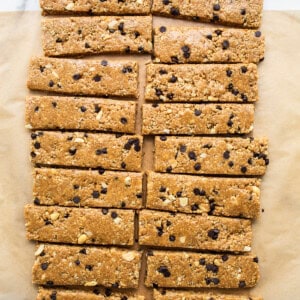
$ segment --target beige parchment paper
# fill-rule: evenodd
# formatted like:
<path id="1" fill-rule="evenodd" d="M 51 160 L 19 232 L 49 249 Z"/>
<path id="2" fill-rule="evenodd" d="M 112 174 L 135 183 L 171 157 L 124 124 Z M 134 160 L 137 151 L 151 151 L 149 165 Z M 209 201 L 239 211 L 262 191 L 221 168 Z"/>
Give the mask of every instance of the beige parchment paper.
<path id="1" fill-rule="evenodd" d="M 255 136 L 268 136 L 270 140 L 270 165 L 262 186 L 262 207 L 264 211 L 259 219 L 254 225 L 254 244 L 253 251 L 260 257 L 261 279 L 257 287 L 250 291 L 246 290 L 244 294 L 262 295 L 265 300 L 273 300 L 300 299 L 300 155 L 300 12 L 265 12 L 262 29 L 267 39 L 266 59 L 260 66 L 260 101 L 256 107 Z M 43 54 L 40 47 L 40 12 L 21 12 L 0 14 L 0 300 L 26 300 L 35 299 L 36 290 L 31 283 L 31 269 L 34 258 L 34 245 L 26 241 L 23 216 L 23 205 L 31 201 L 31 166 L 29 160 L 29 134 L 24 128 L 24 100 L 28 92 L 26 88 L 26 78 L 28 63 L 31 56 Z M 150 139 L 146 140 L 144 170 L 152 167 L 151 149 L 152 145 Z M 140 86 L 141 92 L 140 105 L 143 93 L 145 62 L 151 58 L 145 56 L 138 59 L 141 65 Z M 155 24 L 171 24 L 171 20 L 158 18 L 154 20 Z M 203 26 L 195 23 L 188 23 L 194 26 Z M 176 21 L 179 25 L 187 22 Z"/>

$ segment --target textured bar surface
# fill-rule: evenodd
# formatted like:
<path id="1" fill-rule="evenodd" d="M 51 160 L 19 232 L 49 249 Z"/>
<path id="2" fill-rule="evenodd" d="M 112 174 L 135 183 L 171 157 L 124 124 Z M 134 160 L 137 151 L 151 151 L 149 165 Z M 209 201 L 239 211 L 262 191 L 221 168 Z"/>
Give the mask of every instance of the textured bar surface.
<path id="1" fill-rule="evenodd" d="M 107 299 L 107 294 L 110 300 L 144 300 L 145 298 L 139 295 L 135 295 L 134 293 L 122 292 L 113 292 L 109 290 L 97 287 L 92 290 L 79 290 L 71 289 L 73 290 L 56 289 L 52 289 L 40 288 L 36 300 L 51 300 L 55 299 L 60 300 L 103 300 Z"/>
<path id="2" fill-rule="evenodd" d="M 25 216 L 27 239 L 36 241 L 56 243 L 79 244 L 112 245 L 124 245 L 129 246 L 133 245 L 134 235 L 134 211 L 130 210 L 125 210 L 115 209 L 108 212 L 108 209 L 70 208 L 65 208 L 54 206 L 39 206 L 30 204 L 25 206 Z"/>
<path id="3" fill-rule="evenodd" d="M 175 214 L 171 214 L 167 212 L 161 212 L 149 210 L 142 210 L 139 214 L 139 241 L 140 245 L 188 249 L 217 251 L 240 252 L 247 252 L 251 251 L 252 235 L 251 221 L 242 219 L 232 218 L 226 218 L 211 216 L 189 215 L 179 213 Z"/>
<path id="4" fill-rule="evenodd" d="M 164 290 L 163 291 L 154 290 L 154 300 L 264 300 L 260 297 L 249 296 L 243 295 L 234 295 L 214 293 L 204 293 L 200 292 L 188 291 Z"/>
<path id="5" fill-rule="evenodd" d="M 54 131 L 44 131 L 40 132 L 33 132 L 31 156 L 33 163 L 41 165 L 70 166 L 96 168 L 117 170 L 140 171 L 142 162 L 142 136 L 137 136 L 102 134 L 96 134 L 77 132 L 65 132 L 65 133 Z"/>
<path id="6" fill-rule="evenodd" d="M 175 212 L 193 213 L 200 214 L 205 214 L 219 216 L 226 216 L 250 218 L 258 218 L 260 211 L 260 190 L 261 180 L 254 178 L 230 178 L 206 177 L 183 175 L 159 174 L 161 173 L 148 172 L 147 189 L 147 200 L 146 207 L 152 209 Z"/>
<path id="7" fill-rule="evenodd" d="M 145 283 L 149 287 L 155 285 L 162 287 L 191 287 L 220 288 L 243 288 L 255 286 L 259 279 L 259 268 L 257 262 L 257 257 L 250 255 L 243 255 L 239 256 L 223 254 L 223 255 L 197 253 L 187 252 L 178 252 L 156 251 L 152 251 L 148 253 L 147 262 L 147 275 Z"/>
<path id="8" fill-rule="evenodd" d="M 35 57 L 31 59 L 27 84 L 28 88 L 32 90 L 49 91 L 63 94 L 103 96 L 104 95 L 110 96 L 131 97 L 137 97 L 138 93 L 138 64 L 134 61 L 81 60 L 77 59 L 63 59 L 39 57 Z"/>
<path id="9" fill-rule="evenodd" d="M 155 135 L 160 134 L 185 134 L 189 135 L 204 134 L 245 134 L 249 133 L 253 130 L 254 116 L 254 106 L 251 104 L 221 104 L 217 105 L 213 104 L 183 104 L 167 103 L 158 105 L 144 104 L 143 107 L 143 134 L 147 135 L 151 134 Z"/>
<path id="10" fill-rule="evenodd" d="M 207 102 L 254 102 L 258 100 L 258 81 L 257 66 L 254 64 L 235 64 L 231 65 L 221 64 L 193 64 L 177 65 L 149 64 L 147 67 L 147 72 L 145 96 L 146 100 L 170 102 L 198 102 L 202 101 Z"/>
<path id="11" fill-rule="evenodd" d="M 107 207 L 140 209 L 142 205 L 142 173 L 124 172 L 119 172 L 105 171 L 102 175 L 98 171 L 84 170 L 72 170 L 62 169 L 40 168 L 35 168 L 33 172 L 33 193 L 34 203 L 44 205 L 74 206 L 95 207 Z"/>
<path id="12" fill-rule="evenodd" d="M 151 0 L 123 0 L 119 1 L 111 0 L 102 1 L 96 0 L 81 0 L 76 2 L 69 0 L 40 0 L 40 4 L 44 14 L 59 14 L 78 14 L 111 15 L 140 15 L 150 14 Z"/>
<path id="13" fill-rule="evenodd" d="M 152 12 L 155 14 L 175 18 L 191 19 L 195 21 L 216 23 L 249 28 L 258 28 L 261 23 L 263 4 L 263 0 L 238 0 L 234 1 L 230 0 L 221 0 L 217 1 L 211 0 L 171 0 L 173 1 L 165 0 L 153 0 Z"/>
<path id="14" fill-rule="evenodd" d="M 85 247 L 43 244 L 40 244 L 36 252 L 36 259 L 33 268 L 33 283 L 37 284 L 50 286 L 54 285 L 63 286 L 92 286 L 101 285 L 107 287 L 117 286 L 120 288 L 137 288 L 138 284 L 140 265 L 141 253 L 133 250 L 126 250 L 114 248 Z"/>
<path id="15" fill-rule="evenodd" d="M 264 138 L 229 138 L 199 137 L 170 137 L 163 136 L 155 138 L 155 171 L 159 172 L 180 173 L 202 174 L 253 175 L 260 176 L 265 174 L 267 166 L 269 162 L 268 155 L 268 141 Z"/>
<path id="16" fill-rule="evenodd" d="M 156 62 L 167 63 L 243 63 L 257 63 L 264 58 L 264 38 L 260 31 L 237 29 L 218 28 L 218 29 L 206 27 L 202 28 L 192 27 L 169 27 L 164 26 L 154 29 L 154 54 Z"/>
<path id="17" fill-rule="evenodd" d="M 26 110 L 25 115 L 26 123 L 26 127 L 32 129 L 66 129 L 89 130 L 95 130 L 112 132 L 135 133 L 135 127 L 136 103 L 132 101 L 119 101 L 115 100 L 91 98 L 42 96 L 28 96 L 26 100 Z"/>
<path id="18" fill-rule="evenodd" d="M 142 16 L 127 17 L 115 16 L 101 16 L 103 17 L 47 18 L 42 21 L 42 43 L 44 52 L 46 56 L 61 56 L 85 54 L 118 53 L 152 53 L 152 17 Z"/>

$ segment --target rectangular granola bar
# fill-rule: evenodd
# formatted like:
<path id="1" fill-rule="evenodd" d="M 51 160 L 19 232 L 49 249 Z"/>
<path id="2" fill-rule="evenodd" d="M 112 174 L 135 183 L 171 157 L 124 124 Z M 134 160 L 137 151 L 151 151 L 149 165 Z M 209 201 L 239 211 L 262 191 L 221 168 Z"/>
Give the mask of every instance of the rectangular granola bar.
<path id="1" fill-rule="evenodd" d="M 240 255 L 214 254 L 208 254 L 188 252 L 149 251 L 147 259 L 147 275 L 145 283 L 148 287 L 153 286 L 176 288 L 193 288 L 197 287 L 214 288 L 241 288 L 254 287 L 259 279 L 259 274 L 258 259 L 253 255 Z"/>
<path id="2" fill-rule="evenodd" d="M 234 295 L 215 293 L 207 293 L 191 291 L 169 290 L 157 291 L 159 290 L 154 290 L 154 300 L 264 300 L 260 297 L 249 296 L 243 295 Z"/>
<path id="3" fill-rule="evenodd" d="M 48 91 L 63 94 L 104 96 L 137 97 L 138 93 L 138 64 L 134 61 L 120 61 L 94 60 L 64 59 L 40 57 L 35 57 L 31 59 L 29 70 L 29 75 L 27 83 L 28 88 L 32 90 Z"/>
<path id="4" fill-rule="evenodd" d="M 142 210 L 139 214 L 139 241 L 140 245 L 144 245 L 157 247 L 179 248 L 201 250 L 236 252 L 247 252 L 251 251 L 252 235 L 251 221 L 243 219 L 218 217 L 212 216 L 189 215 L 178 213 L 171 214 L 167 212 L 161 212 L 149 210 Z"/>
<path id="5" fill-rule="evenodd" d="M 204 137 L 170 137 L 163 136 L 155 138 L 155 171 L 160 172 L 178 173 L 201 174 L 253 175 L 260 176 L 265 174 L 267 166 L 269 162 L 268 155 L 268 141 L 264 138 L 226 138 Z"/>
<path id="6" fill-rule="evenodd" d="M 92 290 L 79 290 L 71 289 L 73 290 L 62 289 L 40 288 L 37 296 L 36 300 L 51 300 L 55 299 L 60 300 L 106 300 L 108 296 L 110 300 L 145 300 L 144 296 L 138 295 L 128 292 L 114 292 L 109 289 L 105 289 L 96 287 Z"/>
<path id="7" fill-rule="evenodd" d="M 122 245 L 131 246 L 134 242 L 134 218 L 135 214 L 133 210 L 107 209 L 73 208 L 69 208 L 54 206 L 40 206 L 29 204 L 25 208 L 26 235 L 28 240 L 56 243 L 79 244 L 110 245 Z"/>
<path id="8" fill-rule="evenodd" d="M 147 197 L 146 208 L 174 212 L 180 212 L 198 214 L 205 214 L 218 216 L 251 218 L 258 218 L 260 210 L 260 188 L 261 180 L 254 178 L 232 178 L 206 177 L 183 175 L 163 174 L 152 172 L 148 172 L 147 177 Z"/>
<path id="9" fill-rule="evenodd" d="M 45 56 L 59 56 L 89 54 L 114 53 L 152 53 L 152 16 L 103 16 L 101 17 L 91 17 L 51 18 L 47 18 L 42 21 L 42 43 Z"/>
<path id="10" fill-rule="evenodd" d="M 253 64 L 234 64 L 230 65 L 222 64 L 191 64 L 177 65 L 149 64 L 147 67 L 147 73 L 145 95 L 145 100 L 171 102 L 198 102 L 202 101 L 207 102 L 254 102 L 258 100 L 258 80 L 257 65 Z"/>
<path id="11" fill-rule="evenodd" d="M 134 135 L 132 136 L 126 135 L 100 134 L 77 132 L 40 131 L 42 132 L 33 132 L 31 136 L 32 138 L 31 157 L 33 163 L 40 165 L 70 166 L 105 169 L 134 171 L 140 171 L 142 162 L 142 149 L 143 140 L 141 136 Z"/>
<path id="12" fill-rule="evenodd" d="M 105 99 L 78 97 L 66 97 L 44 96 L 28 96 L 26 99 L 26 109 L 25 114 L 26 128 L 33 129 L 63 129 L 94 130 L 113 132 L 130 133 L 135 133 L 135 120 L 137 104 L 132 101 L 121 101 Z"/>
<path id="13" fill-rule="evenodd" d="M 151 0 L 122 0 L 118 1 L 112 0 L 101 0 L 103 1 L 95 0 L 83 0 L 79 1 L 65 0 L 40 0 L 40 4 L 44 14 L 52 14 L 50 15 L 59 14 L 68 14 L 81 15 L 83 14 L 96 15 L 144 15 L 150 13 L 151 4 Z"/>
<path id="14" fill-rule="evenodd" d="M 101 285 L 106 287 L 133 288 L 137 288 L 138 284 L 140 267 L 141 253 L 137 251 L 114 248 L 88 247 L 71 246 L 48 244 L 40 244 L 36 252 L 36 259 L 33 268 L 33 283 L 36 284 L 50 286 L 92 286 Z"/>
<path id="15" fill-rule="evenodd" d="M 110 171 L 101 172 L 89 170 L 77 170 L 42 168 L 35 168 L 33 172 L 33 193 L 34 203 L 38 205 L 80 206 L 86 207 L 121 208 L 125 208 L 138 209 L 142 207 L 142 185 L 143 173 L 114 172 Z"/>
<path id="16" fill-rule="evenodd" d="M 199 0 L 195 1 L 185 0 L 153 0 L 152 11 L 154 14 L 168 17 L 177 18 L 190 19 L 194 21 L 216 23 L 248 28 L 258 28 L 261 23 L 263 4 L 263 0 L 238 0 L 234 1 L 230 0 L 221 0 L 217 1 L 209 0 Z"/>
<path id="17" fill-rule="evenodd" d="M 154 50 L 155 62 L 166 63 L 254 63 L 259 63 L 264 57 L 264 37 L 260 31 L 239 29 L 232 29 L 204 27 L 199 28 L 197 27 L 162 26 L 154 29 Z"/>
<path id="18" fill-rule="evenodd" d="M 146 135 L 153 134 L 151 135 L 164 134 L 168 135 L 179 134 L 193 135 L 202 134 L 245 134 L 249 133 L 253 130 L 254 116 L 254 105 L 250 104 L 185 104 L 167 103 L 158 105 L 146 104 L 143 105 L 143 134 Z"/>

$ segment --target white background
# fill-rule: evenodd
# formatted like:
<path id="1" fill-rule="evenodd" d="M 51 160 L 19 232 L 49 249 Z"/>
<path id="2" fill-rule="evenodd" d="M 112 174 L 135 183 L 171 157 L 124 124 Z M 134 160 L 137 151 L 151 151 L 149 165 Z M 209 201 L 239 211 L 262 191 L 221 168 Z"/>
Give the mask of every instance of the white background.
<path id="1" fill-rule="evenodd" d="M 39 8 L 39 0 L 0 0 L 0 11 L 26 10 L 38 10 Z M 300 10 L 300 1 L 298 0 L 265 0 L 264 3 L 265 3 L 264 8 L 267 10 Z"/>

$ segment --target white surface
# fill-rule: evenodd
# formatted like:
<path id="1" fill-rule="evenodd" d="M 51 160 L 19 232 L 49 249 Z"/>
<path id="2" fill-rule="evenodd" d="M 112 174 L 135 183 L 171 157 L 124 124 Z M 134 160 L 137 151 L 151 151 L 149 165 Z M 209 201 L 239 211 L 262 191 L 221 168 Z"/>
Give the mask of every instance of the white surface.
<path id="1" fill-rule="evenodd" d="M 4 11 L 25 10 L 38 10 L 39 8 L 39 0 L 0 0 L 0 11 Z M 298 0 L 265 0 L 264 3 L 264 9 L 267 10 L 300 10 L 300 1 Z"/>

